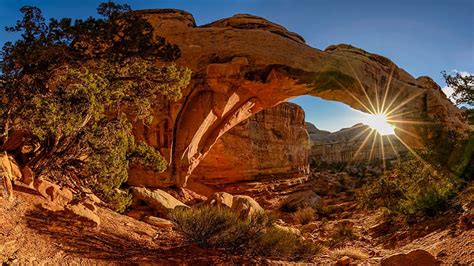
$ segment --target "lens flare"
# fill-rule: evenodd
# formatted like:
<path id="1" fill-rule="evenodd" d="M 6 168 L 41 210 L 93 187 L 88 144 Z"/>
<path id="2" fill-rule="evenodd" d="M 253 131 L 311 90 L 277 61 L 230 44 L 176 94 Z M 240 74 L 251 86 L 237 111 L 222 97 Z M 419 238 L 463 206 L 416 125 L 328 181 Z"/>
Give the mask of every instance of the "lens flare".
<path id="1" fill-rule="evenodd" d="M 394 130 L 394 126 L 388 123 L 387 118 L 385 114 L 379 113 L 380 114 L 368 115 L 368 116 L 363 123 L 369 126 L 375 130 L 381 135 L 388 135 L 395 134 Z"/>
<path id="2" fill-rule="evenodd" d="M 340 82 L 336 79 L 333 80 L 350 95 L 364 110 L 366 114 L 365 118 L 361 122 L 369 127 L 357 134 L 353 139 L 358 138 L 366 134 L 363 142 L 353 156 L 350 163 L 354 161 L 364 146 L 371 145 L 369 160 L 372 159 L 377 139 L 380 141 L 380 150 L 382 157 L 383 165 L 385 170 L 385 154 L 383 142 L 386 138 L 399 160 L 400 156 L 396 151 L 388 135 L 394 135 L 406 147 L 408 151 L 414 154 L 426 167 L 431 168 L 420 156 L 397 135 L 396 131 L 401 134 L 405 134 L 418 139 L 420 137 L 414 132 L 410 132 L 402 127 L 407 124 L 416 125 L 432 124 L 431 122 L 425 121 L 407 120 L 405 117 L 415 112 L 414 110 L 403 111 L 404 107 L 410 102 L 422 96 L 421 92 L 414 95 L 404 95 L 400 89 L 396 93 L 390 90 L 394 72 L 396 66 L 392 66 L 390 73 L 386 77 L 387 82 L 384 87 L 379 87 L 379 81 L 374 84 L 374 93 L 370 96 L 351 64 L 347 59 L 348 65 L 352 71 L 357 81 L 360 91 L 364 97 L 360 98 L 353 93 Z"/>

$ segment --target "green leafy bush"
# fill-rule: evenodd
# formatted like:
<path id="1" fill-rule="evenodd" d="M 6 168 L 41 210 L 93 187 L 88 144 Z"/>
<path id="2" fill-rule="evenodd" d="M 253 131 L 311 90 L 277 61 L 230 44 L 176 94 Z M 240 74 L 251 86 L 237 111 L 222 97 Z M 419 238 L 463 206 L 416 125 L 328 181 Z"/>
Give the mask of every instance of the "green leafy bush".
<path id="1" fill-rule="evenodd" d="M 101 17 L 74 21 L 68 18 L 45 20 L 39 8 L 27 6 L 20 9 L 24 16 L 12 27 L 8 27 L 6 31 L 19 33 L 21 37 L 16 42 L 7 42 L 0 53 L 0 145 L 7 142 L 14 131 L 25 132 L 28 145 L 35 148 L 21 159 L 34 171 L 35 176 L 42 176 L 70 186 L 89 186 L 105 201 L 121 211 L 128 203 L 127 196 L 114 194 L 123 182 L 127 180 L 130 164 L 138 164 L 155 171 L 164 171 L 167 163 L 157 150 L 143 142 L 138 143 L 132 134 L 132 124 L 148 124 L 153 121 L 153 104 L 163 99 L 178 100 L 181 96 L 181 89 L 189 84 L 190 70 L 168 63 L 178 58 L 180 53 L 177 47 L 154 35 L 154 29 L 144 18 L 131 11 L 129 6 L 108 2 L 99 5 L 98 12 Z"/>
<path id="2" fill-rule="evenodd" d="M 456 192 L 455 185 L 448 181 L 442 181 L 430 185 L 426 188 L 420 189 L 417 191 L 409 193 L 405 199 L 401 200 L 399 208 L 401 213 L 406 216 L 411 218 L 427 216 L 432 217 L 445 210 L 449 207 L 450 200 L 456 196 Z"/>
<path id="3" fill-rule="evenodd" d="M 392 212 L 400 215 L 413 221 L 425 217 L 432 217 L 447 209 L 450 205 L 450 200 L 454 198 L 459 188 L 459 179 L 442 170 L 442 168 L 433 166 L 428 164 L 420 158 L 410 157 L 400 163 L 393 171 L 378 179 L 374 180 L 363 188 L 358 195 L 359 199 L 363 206 L 370 208 L 384 207 Z"/>
<path id="4" fill-rule="evenodd" d="M 293 259 L 307 259 L 316 254 L 319 250 L 319 246 L 303 240 L 298 236 L 292 233 L 277 229 L 272 226 L 275 218 L 264 213 L 258 213 L 248 218 L 242 219 L 235 213 L 227 209 L 205 206 L 201 208 L 182 209 L 176 209 L 169 214 L 169 218 L 175 223 L 178 230 L 183 236 L 190 241 L 206 247 L 224 247 L 231 250 L 249 253 L 256 255 Z"/>

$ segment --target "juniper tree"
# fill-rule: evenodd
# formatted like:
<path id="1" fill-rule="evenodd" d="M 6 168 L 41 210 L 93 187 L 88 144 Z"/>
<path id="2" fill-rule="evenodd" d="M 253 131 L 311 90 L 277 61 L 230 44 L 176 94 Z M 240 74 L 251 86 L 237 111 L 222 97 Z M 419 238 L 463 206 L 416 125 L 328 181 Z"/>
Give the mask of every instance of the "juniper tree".
<path id="1" fill-rule="evenodd" d="M 39 8 L 27 6 L 20 9 L 24 16 L 12 27 L 6 27 L 7 31 L 20 33 L 20 39 L 5 44 L 0 55 L 0 145 L 6 142 L 13 131 L 25 131 L 31 150 L 24 162 L 39 176 L 44 176 L 72 186 L 90 185 L 106 199 L 111 200 L 117 197 L 114 192 L 128 177 L 128 168 L 131 163 L 137 163 L 157 171 L 163 171 L 166 167 L 166 162 L 157 150 L 145 143 L 139 143 L 132 134 L 132 123 L 149 123 L 153 118 L 151 110 L 153 103 L 163 97 L 172 101 L 181 98 L 181 89 L 189 83 L 190 71 L 171 63 L 180 56 L 179 48 L 166 42 L 164 38 L 154 36 L 152 26 L 144 19 L 133 12 L 128 5 L 120 5 L 108 2 L 98 5 L 99 18 L 78 19 L 74 21 L 68 18 L 45 20 Z"/>

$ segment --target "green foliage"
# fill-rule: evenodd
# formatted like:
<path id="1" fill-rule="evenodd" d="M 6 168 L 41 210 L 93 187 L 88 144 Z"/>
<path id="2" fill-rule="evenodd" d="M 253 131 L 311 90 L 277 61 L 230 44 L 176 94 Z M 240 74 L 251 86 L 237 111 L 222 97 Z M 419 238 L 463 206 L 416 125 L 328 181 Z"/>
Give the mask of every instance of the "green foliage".
<path id="1" fill-rule="evenodd" d="M 333 232 L 329 241 L 329 246 L 333 246 L 344 241 L 351 240 L 355 239 L 355 235 L 351 226 L 344 224 L 340 224 L 335 227 L 335 228 Z"/>
<path id="2" fill-rule="evenodd" d="M 457 73 L 454 75 L 448 75 L 444 70 L 442 73 L 446 83 L 449 87 L 453 88 L 453 93 L 451 97 L 455 100 L 457 104 L 467 104 L 473 106 L 474 104 L 474 75 L 469 74 L 465 75 L 461 73 Z"/>
<path id="3" fill-rule="evenodd" d="M 7 42 L 0 53 L 0 130 L 2 138 L 0 145 L 6 142 L 12 131 L 20 130 L 28 133 L 28 142 L 34 149 L 24 160 L 38 176 L 42 175 L 70 185 L 78 186 L 89 185 L 116 209 L 123 210 L 129 203 L 129 195 L 114 195 L 122 183 L 127 180 L 129 164 L 138 164 L 155 171 L 165 171 L 166 162 L 157 150 L 145 143 L 138 143 L 132 135 L 132 124 L 140 123 L 147 124 L 153 121 L 153 104 L 161 99 L 176 100 L 182 97 L 181 90 L 189 83 L 190 71 L 170 63 L 157 63 L 171 61 L 179 57 L 179 49 L 174 45 L 168 44 L 162 37 L 154 37 L 152 27 L 147 21 L 131 12 L 129 6 L 109 2 L 99 5 L 98 12 L 103 18 L 89 18 L 85 20 L 53 19 L 46 23 L 38 7 L 22 7 L 23 18 L 6 31 L 21 33 L 21 38 L 15 42 Z"/>
<path id="4" fill-rule="evenodd" d="M 253 252 L 258 255 L 285 259 L 288 258 L 294 260 L 307 260 L 313 257 L 320 252 L 321 248 L 319 245 L 301 239 L 301 237 L 293 233 L 276 228 L 270 228 L 261 234 L 252 245 Z"/>
<path id="5" fill-rule="evenodd" d="M 394 213 L 401 215 L 410 220 L 417 220 L 424 217 L 433 217 L 450 206 L 450 200 L 454 198 L 459 188 L 459 179 L 440 169 L 428 164 L 420 159 L 410 156 L 404 160 L 391 172 L 365 186 L 359 194 L 359 198 L 363 206 L 370 208 L 384 207 Z"/>
<path id="6" fill-rule="evenodd" d="M 399 203 L 400 198 L 404 197 L 404 191 L 400 184 L 399 180 L 395 179 L 391 179 L 386 176 L 384 176 L 374 181 L 371 185 L 365 187 L 359 194 L 359 198 L 363 206 L 368 208 L 372 208 L 382 206 L 392 209 L 396 208 Z"/>
<path id="7" fill-rule="evenodd" d="M 445 210 L 449 207 L 450 200 L 456 196 L 456 191 L 455 185 L 447 180 L 442 180 L 442 181 L 434 183 L 425 188 L 414 191 L 407 194 L 405 199 L 401 200 L 399 208 L 401 213 L 407 217 L 411 218 L 415 218 L 418 216 L 424 217 L 425 216 L 432 217 Z"/>
<path id="8" fill-rule="evenodd" d="M 206 247 L 222 247 L 243 252 L 252 253 L 256 255 L 294 259 L 307 259 L 311 256 L 313 256 L 319 251 L 319 247 L 309 242 L 304 241 L 299 237 L 294 234 L 274 228 L 273 225 L 275 218 L 264 213 L 258 213 L 248 218 L 243 219 L 233 212 L 227 209 L 208 206 L 203 206 L 205 207 L 188 209 L 180 208 L 174 210 L 169 214 L 169 218 L 175 223 L 178 231 L 190 241 Z"/>

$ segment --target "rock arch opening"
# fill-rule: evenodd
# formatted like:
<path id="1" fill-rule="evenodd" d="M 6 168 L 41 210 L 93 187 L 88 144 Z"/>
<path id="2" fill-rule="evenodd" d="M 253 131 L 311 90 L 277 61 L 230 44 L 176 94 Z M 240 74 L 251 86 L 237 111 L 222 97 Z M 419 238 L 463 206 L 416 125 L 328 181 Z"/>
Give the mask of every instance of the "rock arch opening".
<path id="1" fill-rule="evenodd" d="M 129 184 L 149 186 L 184 186 L 195 169 L 223 134 L 253 115 L 300 95 L 310 95 L 344 103 L 356 109 L 367 112 L 368 99 L 377 99 L 383 88 L 390 88 L 390 95 L 400 112 L 399 120 L 423 120 L 435 118 L 453 129 L 460 131 L 466 130 L 466 126 L 459 118 L 459 110 L 452 105 L 437 85 L 430 78 L 422 77 L 416 79 L 388 59 L 348 45 L 336 45 L 320 50 L 306 45 L 302 37 L 287 30 L 283 27 L 259 17 L 247 15 L 238 15 L 198 27 L 190 13 L 176 10 L 147 10 L 139 12 L 154 26 L 156 34 L 181 47 L 181 57 L 175 62 L 194 71 L 191 83 L 183 93 L 185 98 L 176 103 L 158 104 L 161 112 L 169 116 L 173 128 L 169 147 L 156 147 L 169 151 L 169 167 L 166 173 L 159 174 L 140 169 L 131 169 Z M 421 141 L 415 136 L 424 136 L 428 132 L 422 127 L 407 123 L 398 125 L 397 135 L 410 145 L 417 145 Z"/>

